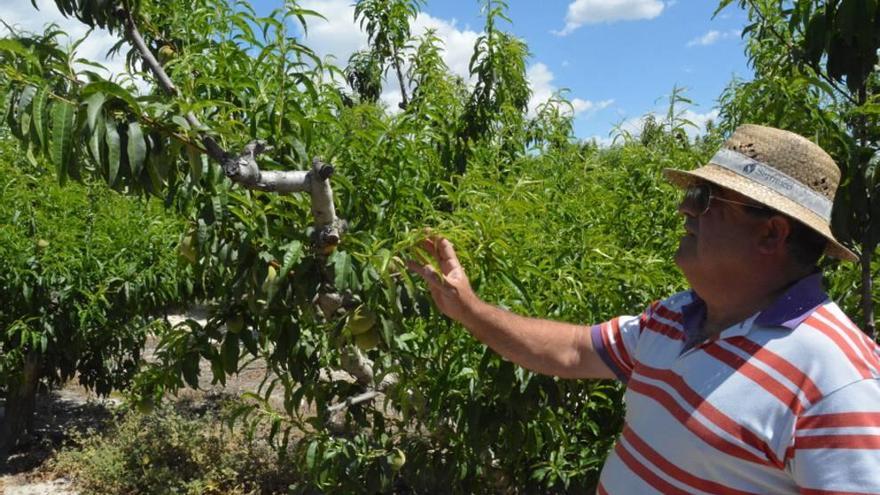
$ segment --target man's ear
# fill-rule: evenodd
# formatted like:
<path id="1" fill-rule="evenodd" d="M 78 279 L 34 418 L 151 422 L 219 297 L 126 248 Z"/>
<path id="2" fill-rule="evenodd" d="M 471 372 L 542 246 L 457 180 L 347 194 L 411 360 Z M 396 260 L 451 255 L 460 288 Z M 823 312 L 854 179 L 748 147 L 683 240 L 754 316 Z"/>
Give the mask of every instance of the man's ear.
<path id="1" fill-rule="evenodd" d="M 786 242 L 791 234 L 791 224 L 789 220 L 781 215 L 773 215 L 765 220 L 760 231 L 760 236 L 758 240 L 758 248 L 762 254 L 774 254 L 782 252 L 786 249 Z"/>

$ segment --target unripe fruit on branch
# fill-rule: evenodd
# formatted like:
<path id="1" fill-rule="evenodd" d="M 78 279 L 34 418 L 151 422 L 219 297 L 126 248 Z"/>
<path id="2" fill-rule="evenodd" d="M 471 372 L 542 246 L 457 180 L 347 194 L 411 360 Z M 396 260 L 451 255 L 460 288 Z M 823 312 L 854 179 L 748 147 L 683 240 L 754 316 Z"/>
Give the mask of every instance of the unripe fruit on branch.
<path id="1" fill-rule="evenodd" d="M 266 277 L 262 285 L 262 292 L 267 293 L 272 285 L 275 281 L 277 277 L 277 270 L 273 266 L 269 266 Z"/>
<path id="2" fill-rule="evenodd" d="M 349 331 L 352 336 L 358 336 L 370 330 L 376 324 L 376 315 L 371 311 L 362 305 L 355 309 L 348 322 L 347 326 Z"/>
<path id="3" fill-rule="evenodd" d="M 380 339 L 379 333 L 373 329 L 369 331 L 355 336 L 354 339 L 355 343 L 360 350 L 364 351 L 368 351 L 377 347 L 379 343 Z"/>
<path id="4" fill-rule="evenodd" d="M 231 333 L 239 333 L 244 327 L 244 318 L 241 314 L 237 314 L 227 321 L 227 330 Z"/>
<path id="5" fill-rule="evenodd" d="M 138 412 L 145 415 L 150 414 L 154 411 L 155 407 L 155 403 L 151 397 L 145 397 L 138 401 L 137 401 L 136 405 Z"/>
<path id="6" fill-rule="evenodd" d="M 158 59 L 160 63 L 164 65 L 164 64 L 173 59 L 177 55 L 174 49 L 171 45 L 167 45 L 167 44 L 160 47 L 158 54 L 159 54 Z"/>
<path id="7" fill-rule="evenodd" d="M 403 451 L 398 448 L 394 448 L 392 453 L 388 457 L 388 461 L 393 472 L 398 472 L 403 467 L 406 462 L 406 457 Z"/>
<path id="8" fill-rule="evenodd" d="M 179 246 L 179 252 L 180 256 L 191 264 L 195 264 L 197 259 L 196 244 L 197 243 L 195 233 L 188 233 L 182 240 Z"/>

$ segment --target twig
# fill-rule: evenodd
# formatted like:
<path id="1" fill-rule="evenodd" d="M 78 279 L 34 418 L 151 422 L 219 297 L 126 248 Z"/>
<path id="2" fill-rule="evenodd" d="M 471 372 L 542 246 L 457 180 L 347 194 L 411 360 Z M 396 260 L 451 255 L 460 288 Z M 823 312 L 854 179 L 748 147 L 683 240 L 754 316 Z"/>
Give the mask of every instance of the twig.
<path id="1" fill-rule="evenodd" d="M 371 390 L 346 399 L 342 402 L 329 407 L 328 410 L 330 413 L 334 413 L 360 403 L 370 401 L 383 394 L 376 390 Z"/>

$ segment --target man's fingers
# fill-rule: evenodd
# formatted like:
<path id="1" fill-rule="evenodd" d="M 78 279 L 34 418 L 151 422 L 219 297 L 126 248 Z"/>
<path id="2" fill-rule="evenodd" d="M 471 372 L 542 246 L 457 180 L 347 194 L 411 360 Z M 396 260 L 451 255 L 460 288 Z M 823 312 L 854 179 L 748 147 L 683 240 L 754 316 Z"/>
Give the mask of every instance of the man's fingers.
<path id="1" fill-rule="evenodd" d="M 430 285 L 437 288 L 441 288 L 448 285 L 442 275 L 436 272 L 436 271 L 431 265 L 421 265 L 412 261 L 407 261 L 407 268 L 417 274 L 422 278 Z"/>
<path id="2" fill-rule="evenodd" d="M 444 273 L 448 273 L 461 266 L 452 243 L 448 239 L 442 238 L 437 241 L 438 254 L 437 258 Z"/>

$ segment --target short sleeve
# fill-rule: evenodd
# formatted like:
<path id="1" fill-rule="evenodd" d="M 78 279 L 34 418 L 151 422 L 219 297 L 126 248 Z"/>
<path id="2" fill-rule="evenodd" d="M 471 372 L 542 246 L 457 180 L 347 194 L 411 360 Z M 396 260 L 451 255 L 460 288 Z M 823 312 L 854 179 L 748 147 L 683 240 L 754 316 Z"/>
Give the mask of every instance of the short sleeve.
<path id="1" fill-rule="evenodd" d="M 880 379 L 865 379 L 846 386 L 830 394 L 804 412 L 797 422 L 793 441 L 788 453 L 788 468 L 802 493 L 880 493 Z"/>
<path id="2" fill-rule="evenodd" d="M 645 319 L 645 315 L 637 316 L 621 316 L 600 324 L 594 325 L 591 330 L 592 345 L 594 349 L 607 365 L 623 383 L 627 382 L 633 370 L 635 363 L 633 358 L 641 332 L 642 323 Z"/>

